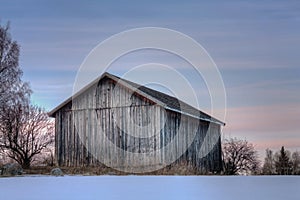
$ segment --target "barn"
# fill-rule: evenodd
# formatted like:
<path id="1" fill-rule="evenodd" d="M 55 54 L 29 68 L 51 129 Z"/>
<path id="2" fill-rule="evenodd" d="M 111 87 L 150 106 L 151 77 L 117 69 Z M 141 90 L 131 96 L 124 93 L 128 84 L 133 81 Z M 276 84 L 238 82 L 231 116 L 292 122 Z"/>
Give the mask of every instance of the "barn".
<path id="1" fill-rule="evenodd" d="M 92 166 L 104 164 L 115 169 L 130 172 L 144 172 L 156 170 L 180 162 L 197 169 L 202 172 L 220 172 L 222 168 L 221 151 L 221 126 L 225 126 L 223 122 L 169 95 L 121 78 L 106 72 L 74 95 L 52 110 L 49 115 L 55 119 L 55 155 L 59 166 Z"/>

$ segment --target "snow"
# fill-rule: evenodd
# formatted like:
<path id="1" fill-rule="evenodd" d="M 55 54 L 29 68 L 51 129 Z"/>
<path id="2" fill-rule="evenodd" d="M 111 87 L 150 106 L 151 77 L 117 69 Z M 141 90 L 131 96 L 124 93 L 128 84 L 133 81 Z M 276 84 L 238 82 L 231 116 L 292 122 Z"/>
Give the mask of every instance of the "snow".
<path id="1" fill-rule="evenodd" d="M 300 200 L 300 176 L 234 176 L 230 177 L 226 176 L 66 176 L 62 177 L 36 176 L 30 177 L 26 176 L 20 177 L 0 178 L 0 199 L 15 199 L 30 200 L 39 199 L 47 200 L 53 199 L 57 200 L 61 199 L 65 200 L 70 199 L 74 200 L 79 199 L 95 199 L 112 200 L 116 199 L 129 200 L 161 200 L 181 200 L 206 199 L 231 200 L 235 199 L 250 200 L 268 199 L 277 200 Z"/>

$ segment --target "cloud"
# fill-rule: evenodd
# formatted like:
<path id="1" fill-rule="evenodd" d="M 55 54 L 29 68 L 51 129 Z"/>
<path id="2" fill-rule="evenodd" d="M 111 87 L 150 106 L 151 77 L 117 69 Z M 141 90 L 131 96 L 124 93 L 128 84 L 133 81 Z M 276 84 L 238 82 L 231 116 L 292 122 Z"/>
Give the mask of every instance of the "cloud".
<path id="1" fill-rule="evenodd" d="M 255 106 L 243 107 L 227 108 L 227 114 L 226 125 L 223 129 L 223 137 L 235 137 L 245 139 L 254 144 L 255 148 L 259 153 L 260 159 L 263 160 L 265 153 L 265 149 L 269 148 L 278 151 L 282 145 L 283 146 L 292 151 L 300 149 L 300 126 L 299 122 L 300 118 L 300 104 L 286 104 L 279 104 L 267 106 Z"/>
<path id="2" fill-rule="evenodd" d="M 262 106 L 241 107 L 233 108 L 229 108 L 227 111 L 227 116 L 226 125 L 223 129 L 223 137 L 237 137 L 243 139 L 245 139 L 254 144 L 259 153 L 260 159 L 263 160 L 265 153 L 265 149 L 269 148 L 277 151 L 281 146 L 285 146 L 289 150 L 300 150 L 300 123 L 299 125 L 300 108 L 299 104 L 276 104 L 278 105 Z"/>
<path id="3" fill-rule="evenodd" d="M 296 149 L 300 150 L 300 138 L 289 138 L 285 139 L 273 139 L 268 141 L 264 140 L 256 140 L 255 142 L 257 149 L 263 149 L 263 150 L 268 148 L 273 149 L 280 150 L 278 149 L 282 146 L 284 146 L 289 149 L 298 150 Z"/>
<path id="4" fill-rule="evenodd" d="M 300 108 L 299 104 L 276 104 L 278 105 L 264 106 L 241 107 L 235 108 L 227 108 L 227 131 L 238 132 L 251 132 L 261 134 L 263 135 L 268 133 L 269 137 L 278 132 L 286 131 L 286 136 L 292 131 L 300 131 L 299 117 L 300 115 Z"/>

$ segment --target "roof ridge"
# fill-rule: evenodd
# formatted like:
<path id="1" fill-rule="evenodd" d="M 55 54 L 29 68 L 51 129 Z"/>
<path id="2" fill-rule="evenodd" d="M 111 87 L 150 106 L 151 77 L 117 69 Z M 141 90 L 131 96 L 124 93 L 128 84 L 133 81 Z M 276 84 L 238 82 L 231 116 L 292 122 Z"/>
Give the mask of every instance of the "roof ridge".
<path id="1" fill-rule="evenodd" d="M 220 124 L 225 126 L 225 123 L 213 117 L 197 108 L 194 107 L 179 99 L 175 97 L 153 89 L 128 80 L 117 76 L 108 72 L 104 72 L 101 76 L 96 79 L 86 86 L 81 89 L 80 91 L 73 95 L 58 106 L 51 111 L 49 113 L 50 116 L 53 116 L 55 112 L 64 106 L 71 101 L 72 101 L 72 97 L 75 96 L 80 95 L 81 93 L 89 88 L 97 82 L 101 80 L 105 77 L 120 80 L 126 84 L 137 89 L 140 93 L 144 93 L 145 95 L 141 94 L 142 96 L 149 95 L 148 98 L 152 98 L 158 101 L 158 103 L 166 109 L 181 113 L 182 114 L 188 115 L 202 120 Z"/>
<path id="2" fill-rule="evenodd" d="M 205 115 L 202 117 L 210 118 L 210 120 L 214 120 L 214 122 L 223 123 L 221 124 L 225 125 L 225 123 L 217 119 L 202 111 L 198 108 L 196 108 L 185 102 L 179 99 L 178 98 L 162 92 L 151 88 L 128 80 L 106 72 L 105 74 L 107 74 L 125 82 L 126 82 L 133 85 L 132 86 L 140 90 L 143 89 L 145 89 L 141 91 L 145 92 L 145 90 L 149 90 L 152 92 L 161 94 L 161 95 L 172 99 L 173 100 L 178 101 L 179 105 L 189 107 L 187 108 L 183 108 L 185 107 L 178 109 L 174 109 L 180 112 L 182 112 L 182 109 L 184 109 L 184 112 L 188 112 L 188 109 L 193 109 L 195 113 L 195 111 L 199 112 L 199 114 L 200 116 L 196 116 L 199 117 L 200 117 L 202 115 Z M 146 92 L 146 93 L 154 98 L 156 98 L 156 97 Z M 171 109 L 173 108 L 171 107 L 170 107 Z"/>

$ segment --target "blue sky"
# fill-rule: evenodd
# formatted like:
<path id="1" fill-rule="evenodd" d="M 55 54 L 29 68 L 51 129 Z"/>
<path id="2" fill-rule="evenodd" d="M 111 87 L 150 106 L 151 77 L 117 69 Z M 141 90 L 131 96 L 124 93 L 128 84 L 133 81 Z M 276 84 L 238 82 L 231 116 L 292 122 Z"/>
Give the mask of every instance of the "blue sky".
<path id="1" fill-rule="evenodd" d="M 179 31 L 193 38 L 205 48 L 213 59 L 221 72 L 227 93 L 227 116 L 224 134 L 247 139 L 254 143 L 261 152 L 268 147 L 278 150 L 282 144 L 291 149 L 300 149 L 300 91 L 300 2 L 296 0 L 278 1 L 186 1 L 76 1 L 18 1 L 14 0 L 1 2 L 0 17 L 2 25 L 10 20 L 12 37 L 21 45 L 20 65 L 24 72 L 23 78 L 31 83 L 34 93 L 32 98 L 34 102 L 50 110 L 71 95 L 74 81 L 77 71 L 84 59 L 95 46 L 112 35 L 133 28 L 151 26 L 169 28 Z M 163 62 L 172 65 L 190 80 L 201 102 L 199 107 L 209 113 L 210 100 L 205 84 L 199 77 L 195 77 L 191 69 L 187 67 L 182 67 L 185 63 L 174 57 L 161 52 L 147 50 L 122 58 L 111 67 L 110 72 L 120 75 L 126 72 L 128 66 L 134 66 L 149 62 Z"/>

